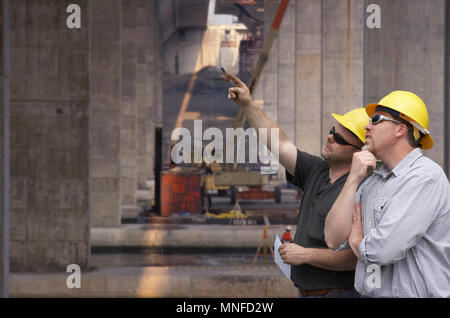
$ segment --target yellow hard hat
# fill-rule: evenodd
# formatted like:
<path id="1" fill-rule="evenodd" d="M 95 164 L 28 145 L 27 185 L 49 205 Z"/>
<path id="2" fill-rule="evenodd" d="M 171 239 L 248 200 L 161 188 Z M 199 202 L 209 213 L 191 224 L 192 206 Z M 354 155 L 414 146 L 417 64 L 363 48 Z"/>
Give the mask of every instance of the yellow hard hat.
<path id="1" fill-rule="evenodd" d="M 429 149 L 433 147 L 434 143 L 430 133 L 428 130 L 429 124 L 429 118 L 426 106 L 422 99 L 413 93 L 405 91 L 394 91 L 381 99 L 379 103 L 366 105 L 366 111 L 370 118 L 375 112 L 377 107 L 380 106 L 386 107 L 394 110 L 400 113 L 399 117 L 404 119 L 410 123 L 414 128 L 416 141 L 419 139 L 420 135 L 418 132 L 419 130 L 424 136 L 420 142 L 421 149 Z"/>
<path id="2" fill-rule="evenodd" d="M 350 111 L 343 115 L 332 113 L 332 116 L 343 126 L 349 130 L 353 133 L 365 144 L 365 135 L 366 133 L 365 126 L 367 126 L 369 122 L 369 118 L 364 108 L 358 108 Z"/>

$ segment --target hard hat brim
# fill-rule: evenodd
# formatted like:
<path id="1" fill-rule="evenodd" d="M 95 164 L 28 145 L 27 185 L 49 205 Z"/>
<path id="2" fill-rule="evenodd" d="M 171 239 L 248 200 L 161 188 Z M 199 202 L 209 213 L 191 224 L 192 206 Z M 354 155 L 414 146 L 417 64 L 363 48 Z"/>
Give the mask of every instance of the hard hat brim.
<path id="1" fill-rule="evenodd" d="M 427 134 L 422 140 L 421 143 L 422 147 L 420 148 L 425 149 L 431 149 L 433 147 L 434 143 L 433 139 L 432 139 L 431 135 Z"/>
<path id="2" fill-rule="evenodd" d="M 434 143 L 434 142 L 430 134 L 428 134 L 422 139 L 421 144 L 422 145 L 421 148 L 424 149 L 430 149 L 433 147 Z M 384 105 L 376 104 L 369 104 L 365 106 L 366 112 L 370 118 L 375 114 L 375 111 L 378 106 L 382 106 Z"/>
<path id="3" fill-rule="evenodd" d="M 368 104 L 368 106 L 367 104 L 365 108 L 366 110 L 367 115 L 368 113 L 369 118 L 370 118 L 374 115 L 376 107 L 380 106 L 382 105 L 376 104 Z"/>

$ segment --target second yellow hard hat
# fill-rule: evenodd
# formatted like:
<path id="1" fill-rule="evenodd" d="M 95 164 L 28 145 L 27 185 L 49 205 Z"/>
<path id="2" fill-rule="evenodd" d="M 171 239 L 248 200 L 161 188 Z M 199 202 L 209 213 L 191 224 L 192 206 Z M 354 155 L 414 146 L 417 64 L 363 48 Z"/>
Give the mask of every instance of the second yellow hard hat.
<path id="1" fill-rule="evenodd" d="M 404 119 L 421 132 L 424 136 L 421 141 L 421 148 L 426 149 L 432 148 L 434 143 L 430 133 L 428 130 L 429 124 L 429 118 L 427 109 L 422 99 L 413 93 L 406 91 L 394 91 L 384 97 L 377 104 L 368 104 L 366 107 L 366 111 L 370 118 L 372 117 L 376 110 L 377 106 L 383 106 L 394 110 L 400 113 L 399 117 Z"/>
<path id="2" fill-rule="evenodd" d="M 365 136 L 366 132 L 365 127 L 369 122 L 369 118 L 364 108 L 358 108 L 350 111 L 343 115 L 332 113 L 332 116 L 343 126 L 352 132 L 365 144 Z"/>

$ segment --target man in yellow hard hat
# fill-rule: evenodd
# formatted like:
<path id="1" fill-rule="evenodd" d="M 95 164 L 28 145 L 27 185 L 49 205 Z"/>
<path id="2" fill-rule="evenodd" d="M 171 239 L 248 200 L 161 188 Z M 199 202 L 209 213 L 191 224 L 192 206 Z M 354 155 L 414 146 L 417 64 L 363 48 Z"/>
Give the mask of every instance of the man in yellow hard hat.
<path id="1" fill-rule="evenodd" d="M 375 104 L 366 105 L 366 112 L 371 118 L 367 128 L 365 150 L 354 155 L 351 170 L 344 187 L 326 219 L 326 241 L 329 247 L 338 250 L 350 247 L 358 258 L 358 262 L 355 274 L 355 288 L 364 297 L 450 297 L 450 188 L 448 180 L 441 167 L 423 155 L 420 149 L 429 149 L 434 145 L 429 129 L 428 113 L 424 102 L 414 93 L 402 91 L 394 91 Z M 376 157 L 386 164 L 376 171 L 360 185 L 369 167 L 375 169 Z"/>
<path id="2" fill-rule="evenodd" d="M 353 154 L 359 152 L 365 141 L 365 126 L 370 122 L 364 108 L 359 108 L 342 115 L 332 114 L 337 121 L 336 126 L 332 127 L 326 139 L 321 152 L 322 158 L 298 150 L 281 129 L 279 135 L 279 161 L 286 169 L 288 181 L 302 189 L 303 193 L 297 227 L 293 243 L 283 244 L 278 251 L 284 262 L 291 265 L 291 279 L 299 291 L 299 297 L 360 297 L 353 288 L 354 282 L 354 270 L 356 263 L 356 258 L 350 250 L 339 252 L 335 252 L 326 247 L 324 239 L 324 221 L 328 212 L 341 190 L 350 170 Z M 229 89 L 229 98 L 234 100 L 244 111 L 246 118 L 250 125 L 258 131 L 261 128 L 279 128 L 254 102 L 246 85 L 232 74 L 227 74 L 224 79 L 233 81 L 236 86 Z M 271 141 L 267 141 L 267 145 L 271 145 Z"/>

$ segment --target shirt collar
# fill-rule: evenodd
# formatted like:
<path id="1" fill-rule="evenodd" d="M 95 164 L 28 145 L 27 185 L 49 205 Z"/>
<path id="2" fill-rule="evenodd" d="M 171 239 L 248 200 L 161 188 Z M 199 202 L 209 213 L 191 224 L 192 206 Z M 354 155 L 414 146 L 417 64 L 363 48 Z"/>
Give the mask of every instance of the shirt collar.
<path id="1" fill-rule="evenodd" d="M 419 158 L 423 155 L 421 150 L 418 148 L 416 148 L 410 152 L 402 161 L 400 161 L 392 171 L 396 176 L 398 176 L 407 172 L 410 166 Z"/>
<path id="2" fill-rule="evenodd" d="M 384 179 L 392 173 L 396 176 L 402 175 L 400 174 L 406 173 L 410 166 L 419 158 L 424 155 L 423 154 L 422 152 L 419 148 L 415 148 L 396 165 L 392 171 L 389 171 L 388 167 L 385 164 L 373 173 L 376 174 L 381 175 Z"/>
<path id="3" fill-rule="evenodd" d="M 383 179 L 389 176 L 391 173 L 385 164 L 383 164 L 380 168 L 374 171 L 373 174 L 380 175 Z"/>

